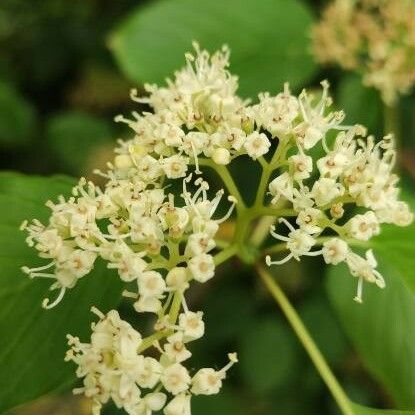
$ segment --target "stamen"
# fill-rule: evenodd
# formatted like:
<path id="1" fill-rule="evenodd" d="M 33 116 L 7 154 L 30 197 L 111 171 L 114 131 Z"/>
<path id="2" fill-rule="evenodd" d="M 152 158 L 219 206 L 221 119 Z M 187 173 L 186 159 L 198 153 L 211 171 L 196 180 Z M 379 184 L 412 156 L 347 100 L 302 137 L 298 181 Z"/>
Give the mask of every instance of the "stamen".
<path id="1" fill-rule="evenodd" d="M 288 237 L 283 236 L 276 233 L 275 230 L 276 229 L 274 225 L 273 224 L 270 228 L 270 234 L 275 238 L 282 241 L 287 242 L 290 240 Z"/>
<path id="2" fill-rule="evenodd" d="M 227 200 L 232 202 L 232 204 L 223 218 L 217 220 L 216 222 L 219 224 L 220 224 L 226 221 L 230 217 L 234 210 L 237 203 L 237 199 L 232 196 L 229 196 Z"/>
<path id="3" fill-rule="evenodd" d="M 359 277 L 359 279 L 357 287 L 357 293 L 355 297 L 354 296 L 354 301 L 361 304 L 363 302 L 362 300 L 363 282 L 363 278 L 361 277 Z"/>
<path id="4" fill-rule="evenodd" d="M 49 298 L 45 298 L 42 302 L 42 307 L 45 309 L 51 309 L 61 302 L 62 298 L 63 299 L 66 289 L 65 287 L 61 287 L 60 290 L 60 291 L 56 299 L 51 303 L 49 303 Z"/>
<path id="5" fill-rule="evenodd" d="M 199 164 L 198 159 L 196 152 L 196 150 L 193 142 L 190 142 L 192 149 L 194 159 L 195 163 L 195 172 L 196 174 L 200 174 L 202 173 L 199 168 Z"/>
<path id="6" fill-rule="evenodd" d="M 138 298 L 138 294 L 127 290 L 123 290 L 122 295 L 123 297 L 127 298 L 136 299 Z"/>
<path id="7" fill-rule="evenodd" d="M 228 355 L 229 361 L 222 369 L 218 371 L 218 373 L 223 379 L 226 375 L 226 372 L 236 363 L 238 362 L 238 358 L 236 353 L 229 353 Z"/>
<path id="8" fill-rule="evenodd" d="M 294 255 L 291 253 L 289 253 L 286 257 L 280 260 L 278 260 L 272 261 L 270 256 L 268 255 L 266 256 L 265 261 L 267 266 L 276 265 L 280 265 L 285 263 L 289 261 Z"/>
<path id="9" fill-rule="evenodd" d="M 184 296 L 182 296 L 182 303 L 183 309 L 186 315 L 187 314 L 189 313 L 189 308 L 188 308 L 186 300 Z"/>
<path id="10" fill-rule="evenodd" d="M 26 266 L 21 267 L 21 269 L 24 273 L 29 274 L 34 273 L 32 272 L 42 271 L 50 268 L 54 266 L 55 265 L 55 261 L 53 261 L 48 264 L 43 266 L 42 266 L 34 268 L 29 268 Z"/>
<path id="11" fill-rule="evenodd" d="M 294 227 L 284 218 L 280 218 L 279 221 L 280 223 L 284 223 L 289 229 L 289 230 L 293 232 L 294 231 L 295 231 Z"/>
<path id="12" fill-rule="evenodd" d="M 94 306 L 92 306 L 90 310 L 90 311 L 96 315 L 101 319 L 104 319 L 105 317 L 105 316 L 99 309 Z"/>

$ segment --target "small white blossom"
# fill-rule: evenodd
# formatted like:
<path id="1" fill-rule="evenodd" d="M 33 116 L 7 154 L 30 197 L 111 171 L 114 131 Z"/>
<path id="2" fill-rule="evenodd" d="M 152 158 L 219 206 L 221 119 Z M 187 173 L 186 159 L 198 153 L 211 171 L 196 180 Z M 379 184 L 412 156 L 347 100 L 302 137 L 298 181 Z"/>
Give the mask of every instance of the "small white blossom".
<path id="1" fill-rule="evenodd" d="M 271 144 L 267 136 L 263 133 L 254 132 L 248 135 L 244 144 L 244 147 L 248 155 L 254 159 L 254 160 L 262 156 L 268 152 Z"/>
<path id="2" fill-rule="evenodd" d="M 346 261 L 352 275 L 359 279 L 358 284 L 357 292 L 355 300 L 360 303 L 362 302 L 362 298 L 363 280 L 370 283 L 374 283 L 380 288 L 385 288 L 385 283 L 384 279 L 380 273 L 376 269 L 377 263 L 373 255 L 372 250 L 367 250 L 365 258 L 364 258 L 352 252 L 347 255 Z"/>
<path id="3" fill-rule="evenodd" d="M 140 363 L 137 367 L 134 373 L 135 378 L 138 385 L 143 388 L 154 388 L 159 381 L 162 372 L 162 368 L 160 364 L 156 359 L 149 357 L 144 357 L 141 355 L 139 355 Z"/>
<path id="4" fill-rule="evenodd" d="M 309 234 L 313 234 L 321 232 L 323 228 L 319 224 L 319 219 L 323 216 L 321 211 L 317 209 L 313 208 L 307 208 L 300 211 L 297 217 L 296 222 L 300 227 L 302 229 Z"/>
<path id="5" fill-rule="evenodd" d="M 334 199 L 343 195 L 344 189 L 342 185 L 338 183 L 333 179 L 329 178 L 321 178 L 315 182 L 313 186 L 311 191 L 311 195 L 315 201 L 318 206 L 322 206 L 330 203 Z"/>
<path id="6" fill-rule="evenodd" d="M 182 393 L 175 396 L 167 405 L 164 409 L 164 415 L 191 415 L 191 404 L 190 406 L 191 394 Z"/>
<path id="7" fill-rule="evenodd" d="M 204 335 L 205 328 L 203 320 L 202 321 L 203 313 L 201 312 L 192 312 L 190 311 L 186 313 L 181 313 L 179 316 L 179 326 L 182 331 L 183 329 L 184 338 L 190 340 L 196 340 Z"/>
<path id="8" fill-rule="evenodd" d="M 322 254 L 324 259 L 327 264 L 331 264 L 335 265 L 346 260 L 349 250 L 348 244 L 344 241 L 338 238 L 333 238 L 328 241 L 324 242 L 322 250 Z"/>
<path id="9" fill-rule="evenodd" d="M 171 361 L 180 363 L 186 360 L 192 356 L 191 352 L 186 348 L 184 340 L 184 336 L 183 332 L 177 332 L 167 338 L 167 342 L 164 347 L 165 354 Z"/>
<path id="10" fill-rule="evenodd" d="M 186 290 L 189 286 L 188 279 L 188 273 L 187 268 L 183 267 L 175 267 L 169 271 L 166 277 L 166 283 L 169 288 L 176 291 L 182 291 Z"/>
<path id="11" fill-rule="evenodd" d="M 166 390 L 174 395 L 177 395 L 182 392 L 186 391 L 189 387 L 191 380 L 187 370 L 184 366 L 179 363 L 175 363 L 163 369 L 163 372 L 161 377 L 161 381 L 163 385 Z"/>
<path id="12" fill-rule="evenodd" d="M 174 155 L 169 157 L 162 160 L 162 167 L 167 177 L 171 179 L 175 179 L 185 177 L 188 169 L 188 159 L 179 155 Z"/>
<path id="13" fill-rule="evenodd" d="M 200 254 L 190 259 L 188 263 L 188 267 L 193 278 L 197 281 L 203 283 L 207 281 L 213 277 L 215 268 L 214 261 L 212 256 L 207 254 Z"/>
<path id="14" fill-rule="evenodd" d="M 274 204 L 278 202 L 281 196 L 282 196 L 291 201 L 293 198 L 293 184 L 292 179 L 289 174 L 290 173 L 285 172 L 274 179 L 270 182 L 269 187 L 270 194 L 273 196 L 271 203 Z"/>
<path id="15" fill-rule="evenodd" d="M 205 368 L 201 369 L 193 376 L 192 381 L 192 385 L 191 392 L 195 395 L 211 395 L 219 393 L 222 386 L 222 380 L 226 377 L 226 373 L 234 363 L 238 362 L 236 354 L 229 354 L 230 361 L 225 367 L 218 371 L 211 368 Z"/>
<path id="16" fill-rule="evenodd" d="M 276 233 L 274 225 L 271 229 L 271 235 L 275 238 L 282 241 L 286 242 L 287 250 L 291 251 L 286 257 L 279 261 L 271 261 L 271 259 L 268 255 L 266 258 L 267 265 L 282 264 L 288 261 L 292 258 L 298 260 L 301 255 L 314 256 L 320 254 L 320 252 L 310 252 L 311 248 L 315 245 L 315 239 L 308 233 L 301 229 L 294 229 L 292 225 L 288 221 L 281 217 L 280 222 L 284 223 L 288 227 L 290 231 L 287 237 Z"/>
<path id="17" fill-rule="evenodd" d="M 292 176 L 295 180 L 300 181 L 309 178 L 313 169 L 312 157 L 299 153 L 301 154 L 294 155 L 288 158 L 288 161 L 291 167 L 292 171 Z"/>
<path id="18" fill-rule="evenodd" d="M 354 238 L 367 241 L 374 235 L 378 235 L 380 231 L 379 222 L 374 212 L 373 211 L 369 211 L 364 214 L 360 214 L 356 215 L 349 220 L 345 226 L 350 235 Z"/>
<path id="19" fill-rule="evenodd" d="M 212 153 L 212 158 L 215 163 L 221 165 L 226 165 L 230 163 L 231 159 L 231 155 L 228 149 L 224 148 L 216 148 Z"/>

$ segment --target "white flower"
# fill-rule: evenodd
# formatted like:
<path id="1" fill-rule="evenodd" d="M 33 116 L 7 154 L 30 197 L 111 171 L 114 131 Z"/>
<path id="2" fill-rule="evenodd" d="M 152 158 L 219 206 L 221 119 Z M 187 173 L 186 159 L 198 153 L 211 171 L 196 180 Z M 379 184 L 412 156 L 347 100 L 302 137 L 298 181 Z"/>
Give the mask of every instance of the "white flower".
<path id="1" fill-rule="evenodd" d="M 411 212 L 407 203 L 399 201 L 391 203 L 390 207 L 376 211 L 376 215 L 382 223 L 392 223 L 398 226 L 406 226 L 410 225 L 413 221 L 414 214 Z"/>
<path id="2" fill-rule="evenodd" d="M 317 255 L 321 253 L 320 251 L 310 252 L 310 250 L 315 244 L 315 239 L 308 233 L 301 229 L 294 229 L 292 225 L 284 218 L 280 218 L 280 222 L 282 222 L 288 227 L 290 231 L 287 237 L 276 233 L 274 225 L 271 228 L 271 235 L 277 239 L 286 242 L 287 248 L 290 252 L 286 257 L 279 261 L 271 261 L 271 259 L 268 255 L 266 258 L 266 262 L 268 266 L 278 264 L 276 265 L 282 264 L 288 261 L 294 257 L 297 261 L 301 255 L 313 256 Z"/>
<path id="3" fill-rule="evenodd" d="M 218 372 L 211 368 L 203 368 L 196 373 L 192 379 L 192 387 L 191 392 L 195 395 L 201 395 L 199 394 L 208 395 L 216 394 L 219 392 L 222 385 L 222 377 L 220 372 Z"/>
<path id="4" fill-rule="evenodd" d="M 189 387 L 191 380 L 187 370 L 184 366 L 179 363 L 175 363 L 163 369 L 163 372 L 161 377 L 161 381 L 163 385 L 166 390 L 174 395 L 177 395 L 182 392 L 186 391 Z"/>
<path id="5" fill-rule="evenodd" d="M 293 197 L 293 183 L 291 178 L 288 172 L 285 172 L 274 179 L 270 182 L 269 187 L 270 194 L 274 197 L 270 203 L 275 204 L 280 198 L 282 196 L 291 201 Z"/>
<path id="6" fill-rule="evenodd" d="M 138 290 L 140 295 L 144 297 L 152 297 L 161 298 L 166 290 L 166 285 L 164 280 L 162 276 L 159 272 L 153 271 L 144 271 L 138 278 Z"/>
<path id="7" fill-rule="evenodd" d="M 226 165 L 230 163 L 231 159 L 231 155 L 228 149 L 224 148 L 216 148 L 212 153 L 212 158 L 214 162 L 220 165 Z"/>
<path id="8" fill-rule="evenodd" d="M 321 178 L 315 182 L 313 186 L 311 191 L 311 195 L 315 201 L 318 206 L 326 205 L 334 199 L 343 195 L 344 193 L 344 189 L 342 185 L 338 183 L 333 179 L 329 178 Z"/>
<path id="9" fill-rule="evenodd" d="M 190 406 L 191 394 L 181 393 L 173 398 L 167 405 L 164 409 L 164 415 L 191 415 L 191 404 Z"/>
<path id="10" fill-rule="evenodd" d="M 167 397 L 164 393 L 158 392 L 152 392 L 154 393 L 149 393 L 143 397 L 135 408 L 132 408 L 132 415 L 151 415 L 152 412 L 161 410 L 165 405 Z"/>
<path id="11" fill-rule="evenodd" d="M 134 167 L 134 163 L 132 158 L 130 154 L 118 154 L 114 159 L 114 164 L 117 169 L 121 170 L 125 170 L 130 169 Z"/>
<path id="12" fill-rule="evenodd" d="M 135 310 L 140 313 L 148 312 L 151 313 L 159 313 L 162 307 L 162 303 L 160 299 L 156 297 L 148 297 L 140 296 L 140 297 L 133 305 Z"/>
<path id="13" fill-rule="evenodd" d="M 327 264 L 331 264 L 336 265 L 341 262 L 345 261 L 349 251 L 348 244 L 344 241 L 338 238 L 333 238 L 328 241 L 324 242 L 322 250 L 322 254 L 324 259 Z"/>
<path id="14" fill-rule="evenodd" d="M 185 177 L 188 169 L 188 159 L 182 156 L 178 155 L 174 155 L 167 158 L 165 158 L 161 161 L 163 169 L 167 177 L 171 179 L 175 179 Z"/>
<path id="15" fill-rule="evenodd" d="M 172 361 L 180 363 L 186 360 L 192 356 L 191 352 L 185 347 L 184 340 L 184 336 L 183 332 L 177 332 L 167 338 L 167 342 L 164 346 L 165 355 Z"/>
<path id="16" fill-rule="evenodd" d="M 207 281 L 213 277 L 215 268 L 214 261 L 212 256 L 207 254 L 201 254 L 191 258 L 188 262 L 188 267 L 191 274 L 194 279 L 199 282 L 203 283 Z"/>
<path id="17" fill-rule="evenodd" d="M 200 338 L 204 335 L 205 328 L 203 320 L 202 321 L 203 313 L 201 312 L 195 312 L 187 311 L 189 312 L 179 314 L 179 326 L 183 333 L 185 339 L 191 341 Z"/>
<path id="18" fill-rule="evenodd" d="M 321 176 L 332 178 L 336 178 L 340 176 L 344 169 L 351 161 L 348 156 L 343 152 L 337 151 L 339 152 L 333 152 L 328 154 L 324 157 L 320 158 L 317 162 L 317 165 L 320 172 Z"/>
<path id="19" fill-rule="evenodd" d="M 101 405 L 107 402 L 110 396 L 119 407 L 123 407 L 127 410 L 137 405 L 140 401 L 140 391 L 134 379 L 134 373 L 141 368 L 143 357 L 137 354 L 137 350 L 141 343 L 141 335 L 137 332 L 126 322 L 120 319 L 118 314 L 114 309 L 105 315 L 94 309 L 92 310 L 101 318 L 97 323 L 92 325 L 91 343 L 81 343 L 78 338 L 68 335 L 68 343 L 70 347 L 64 360 L 71 361 L 78 365 L 77 376 L 83 379 L 83 387 L 74 390 L 75 393 L 83 393 L 93 399 L 94 410 L 99 412 Z"/>
<path id="20" fill-rule="evenodd" d="M 246 139 L 246 133 L 239 128 L 231 127 L 223 129 L 218 131 L 212 135 L 212 140 L 213 144 L 223 149 L 232 149 L 238 151 L 241 149 Z"/>
<path id="21" fill-rule="evenodd" d="M 189 236 L 185 251 L 186 255 L 191 256 L 195 256 L 203 254 L 208 252 L 215 248 L 216 244 L 213 238 L 209 234 L 201 232 L 193 233 L 193 234 Z"/>
<path id="22" fill-rule="evenodd" d="M 109 248 L 112 250 L 109 253 L 108 258 L 111 262 L 108 263 L 108 268 L 113 268 L 117 269 L 120 277 L 124 281 L 129 282 L 137 279 L 139 275 L 143 273 L 147 266 L 147 264 L 142 258 L 144 253 L 136 253 L 131 250 L 126 244 L 122 243 Z"/>
<path id="23" fill-rule="evenodd" d="M 92 269 L 97 256 L 98 255 L 94 252 L 87 251 L 76 249 L 71 252 L 59 266 L 68 271 L 78 278 L 80 278 L 89 273 Z"/>
<path id="24" fill-rule="evenodd" d="M 296 222 L 300 227 L 302 229 L 309 234 L 313 234 L 318 233 L 322 231 L 322 229 L 319 225 L 319 220 L 323 215 L 321 211 L 317 209 L 313 208 L 307 208 L 300 211 L 297 217 Z"/>
<path id="25" fill-rule="evenodd" d="M 234 363 L 238 362 L 236 354 L 228 354 L 230 361 L 225 367 L 218 371 L 211 368 L 205 368 L 201 369 L 196 373 L 192 379 L 192 385 L 191 392 L 195 395 L 210 395 L 219 393 L 222 386 L 222 380 L 226 377 L 226 373 Z"/>
<path id="26" fill-rule="evenodd" d="M 188 273 L 187 268 L 183 267 L 173 267 L 168 273 L 166 277 L 166 283 L 169 288 L 175 291 L 182 291 L 186 290 L 189 286 L 188 279 Z"/>
<path id="27" fill-rule="evenodd" d="M 139 357 L 139 363 L 136 368 L 134 372 L 134 376 L 137 383 L 140 387 L 153 389 L 159 381 L 162 372 L 162 368 L 160 364 L 156 359 L 149 357 L 145 357 L 141 355 Z"/>
<path id="28" fill-rule="evenodd" d="M 260 103 L 254 107 L 257 123 L 269 131 L 273 137 L 284 137 L 291 132 L 293 121 L 297 118 L 299 111 L 299 106 L 297 98 L 291 95 L 288 83 L 284 83 L 284 92 L 278 94 L 274 97 L 272 97 L 267 93 L 261 94 L 259 95 Z"/>
<path id="29" fill-rule="evenodd" d="M 271 145 L 270 141 L 264 133 L 254 132 L 248 135 L 244 144 L 244 147 L 248 155 L 255 160 L 268 152 Z"/>
<path id="30" fill-rule="evenodd" d="M 379 222 L 374 212 L 373 211 L 369 211 L 364 214 L 360 214 L 356 215 L 349 220 L 345 226 L 349 234 L 354 238 L 367 241 L 374 235 L 378 235 L 380 231 Z"/>
<path id="31" fill-rule="evenodd" d="M 295 180 L 300 181 L 309 178 L 313 169 L 312 157 L 300 153 L 287 158 L 292 170 L 292 176 Z"/>
<path id="32" fill-rule="evenodd" d="M 363 281 L 366 281 L 370 283 L 374 283 L 380 288 L 385 288 L 385 282 L 382 276 L 376 269 L 377 263 L 373 255 L 372 249 L 366 252 L 366 258 L 363 258 L 353 252 L 349 252 L 346 259 L 349 269 L 352 275 L 359 278 L 357 292 L 357 294 L 354 300 L 360 303 L 362 302 L 362 295 Z"/>

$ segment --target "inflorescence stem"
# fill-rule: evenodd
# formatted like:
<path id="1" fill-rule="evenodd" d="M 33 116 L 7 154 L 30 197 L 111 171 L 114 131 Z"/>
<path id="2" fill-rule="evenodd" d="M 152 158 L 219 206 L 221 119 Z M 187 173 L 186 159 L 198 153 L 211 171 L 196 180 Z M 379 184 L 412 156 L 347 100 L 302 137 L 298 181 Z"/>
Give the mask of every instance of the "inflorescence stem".
<path id="1" fill-rule="evenodd" d="M 273 278 L 261 265 L 257 265 L 256 268 L 258 274 L 261 278 L 271 295 L 279 305 L 294 331 L 307 352 L 314 365 L 327 386 L 340 409 L 343 415 L 355 415 L 351 404 L 345 392 L 337 380 L 316 344 L 309 333 L 298 314 L 282 290 Z"/>
<path id="2" fill-rule="evenodd" d="M 218 253 L 215 257 L 215 265 L 219 265 L 235 255 L 247 263 L 256 263 L 256 271 L 273 297 L 280 306 L 287 319 L 301 342 L 339 407 L 344 415 L 354 415 L 351 404 L 345 393 L 296 311 L 282 290 L 269 273 L 257 262 L 258 258 L 252 258 L 247 252 L 247 235 L 251 227 L 252 221 L 260 217 L 249 241 L 252 246 L 258 248 L 263 242 L 269 231 L 269 226 L 279 217 L 295 216 L 295 212 L 291 209 L 278 209 L 270 207 L 264 205 L 266 190 L 271 176 L 277 167 L 282 151 L 277 150 L 269 163 L 262 159 L 261 165 L 263 169 L 255 202 L 250 208 L 246 206 L 228 169 L 224 166 L 219 166 L 209 162 L 205 164 L 215 170 L 221 178 L 228 190 L 238 201 L 236 227 L 233 239 L 230 245 Z M 280 243 L 268 249 L 267 253 L 280 252 L 286 250 L 286 243 Z M 318 244 L 323 244 L 325 237 L 319 239 Z"/>

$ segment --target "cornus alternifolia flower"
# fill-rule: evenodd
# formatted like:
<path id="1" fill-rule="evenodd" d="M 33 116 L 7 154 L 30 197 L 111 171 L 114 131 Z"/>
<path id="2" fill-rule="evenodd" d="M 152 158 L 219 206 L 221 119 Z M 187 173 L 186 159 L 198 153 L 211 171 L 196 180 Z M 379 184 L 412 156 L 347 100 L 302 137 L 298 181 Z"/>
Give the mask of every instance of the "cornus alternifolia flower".
<path id="1" fill-rule="evenodd" d="M 415 74 L 413 62 L 413 56 L 415 52 L 415 25 L 413 17 L 415 13 L 415 5 L 412 0 L 334 0 L 324 11 L 321 22 L 314 28 L 313 35 L 314 44 L 313 48 L 315 57 L 322 63 L 335 63 L 346 69 L 356 70 L 363 75 L 363 80 L 365 84 L 376 88 L 381 92 L 383 100 L 388 104 L 394 104 L 399 94 L 404 94 L 409 92 L 415 82 Z"/>
<path id="2" fill-rule="evenodd" d="M 114 159 L 105 171 L 96 171 L 107 180 L 102 188 L 82 178 L 69 198 L 59 197 L 56 203 L 46 203 L 51 212 L 47 224 L 36 220 L 21 224 L 28 235 L 26 240 L 46 263 L 35 268 L 23 267 L 23 271 L 31 278 L 51 279 L 50 289 L 57 292 L 53 300 L 45 299 L 42 306 L 49 308 L 56 306 L 81 278 L 87 278 L 97 260 L 102 260 L 125 284 L 124 294 L 137 313 L 151 313 L 156 319 L 153 332 L 146 337 L 121 318 L 115 310 L 104 314 L 93 308 L 100 320 L 93 324 L 90 342 L 82 343 L 78 338 L 70 336 L 67 358 L 77 364 L 77 375 L 84 385 L 74 391 L 92 398 L 94 414 L 98 414 L 103 404 L 111 400 L 130 415 L 147 415 L 163 409 L 165 415 L 190 415 L 191 395 L 209 395 L 218 393 L 229 369 L 237 360 L 235 353 L 229 355 L 229 363 L 221 369 L 185 367 L 192 354 L 190 343 L 205 336 L 203 312 L 189 310 L 185 299 L 186 291 L 194 284 L 203 284 L 214 278 L 216 266 L 235 254 L 248 263 L 261 260 L 262 256 L 254 257 L 260 249 L 248 249 L 250 225 L 264 214 L 276 217 L 270 233 L 280 242 L 274 252 L 288 251 L 279 258 L 265 257 L 268 265 L 280 264 L 304 256 L 321 256 L 327 264 L 346 263 L 352 275 L 358 279 L 356 300 L 361 302 L 363 282 L 373 283 L 382 288 L 386 285 L 370 249 L 364 257 L 353 251 L 354 242 L 365 243 L 380 232 L 382 222 L 405 226 L 412 222 L 412 215 L 406 203 L 399 200 L 398 177 L 392 172 L 396 156 L 392 136 L 377 141 L 360 126 L 343 126 L 344 112 L 331 111 L 327 80 L 322 82 L 323 93 L 318 101 L 304 90 L 298 97 L 291 94 L 288 83 L 276 97 L 266 93 L 260 94 L 258 103 L 251 104 L 237 96 L 237 78 L 228 72 L 229 51 L 226 47 L 212 55 L 195 45 L 196 54 L 186 54 L 186 66 L 167 81 L 166 86 L 146 85 L 147 97 L 140 97 L 132 90 L 133 100 L 150 105 L 152 112 L 133 113 L 131 119 L 119 115 L 116 120 L 126 123 L 134 133 L 131 139 L 119 142 Z M 255 203 L 247 207 L 227 167 L 237 156 L 259 163 L 263 170 Z M 201 173 L 204 168 L 215 169 L 226 188 L 213 192 Z M 218 232 L 223 223 L 232 219 L 236 209 L 234 232 L 229 241 L 221 239 Z"/>

